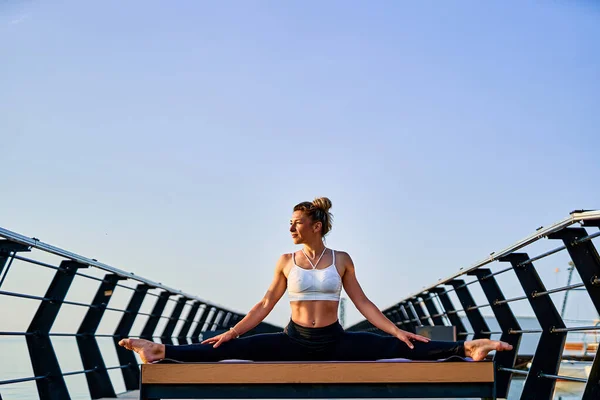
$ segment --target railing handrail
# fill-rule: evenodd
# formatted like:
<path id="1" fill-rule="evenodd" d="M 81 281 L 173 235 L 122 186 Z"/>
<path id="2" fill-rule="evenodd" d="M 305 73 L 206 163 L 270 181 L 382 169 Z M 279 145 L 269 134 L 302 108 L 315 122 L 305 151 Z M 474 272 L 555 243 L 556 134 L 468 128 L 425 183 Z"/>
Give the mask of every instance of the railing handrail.
<path id="1" fill-rule="evenodd" d="M 600 237 L 600 232 L 589 233 L 587 227 L 600 227 L 600 211 L 588 211 L 578 210 L 571 213 L 569 217 L 547 227 L 540 227 L 532 234 L 508 247 L 493 253 L 468 268 L 462 268 L 446 279 L 440 279 L 432 285 L 412 294 L 382 312 L 401 329 L 433 336 L 438 332 L 440 338 L 450 334 L 456 339 L 491 339 L 492 335 L 501 335 L 499 339 L 510 344 L 512 349 L 496 353 L 493 358 L 497 367 L 496 386 L 498 397 L 507 398 L 512 374 L 526 375 L 521 395 L 521 399 L 535 398 L 552 399 L 557 378 L 584 383 L 583 400 L 597 399 L 600 360 L 597 345 L 591 347 L 591 354 L 587 350 L 587 344 L 583 341 L 576 346 L 567 346 L 567 334 L 599 334 L 600 325 L 567 326 L 563 318 L 564 312 L 559 313 L 550 295 L 578 289 L 587 292 L 595 311 L 600 315 L 600 257 L 592 240 Z M 582 283 L 571 283 L 571 274 L 565 287 L 547 288 L 535 265 L 537 261 L 565 250 L 570 260 L 571 273 L 576 269 Z M 559 375 L 560 360 L 570 358 L 592 361 L 587 378 Z M 539 325 L 535 330 L 521 325 L 511 308 L 510 303 L 527 300 Z M 513 271 L 523 292 L 522 296 L 507 298 L 496 276 Z M 543 238 L 560 241 L 560 246 L 533 257 L 525 247 L 537 242 Z M 539 334 L 535 355 L 520 354 L 519 349 L 524 334 Z M 352 331 L 383 332 L 367 319 L 347 328 Z M 485 307 L 490 307 L 500 331 L 492 331 L 481 311 Z M 472 285 L 478 283 L 485 297 L 483 301 L 472 294 Z M 492 264 L 496 262 L 509 263 L 510 267 L 492 273 Z M 521 363 L 528 357 L 532 358 L 525 371 L 516 370 L 517 363 Z M 563 353 L 580 348 L 585 351 L 580 355 Z M 456 307 L 450 295 L 459 301 L 461 309 Z M 465 275 L 473 276 L 472 280 L 465 279 Z M 578 222 L 582 227 L 570 227 Z"/>
<path id="2" fill-rule="evenodd" d="M 190 300 L 195 300 L 213 307 L 221 308 L 221 310 L 235 313 L 236 311 L 224 307 L 216 303 L 202 299 L 198 297 L 150 280 L 137 275 L 135 273 L 122 270 L 100 262 L 57 247 L 43 242 L 35 238 L 30 238 L 4 228 L 0 227 L 0 236 L 11 241 L 25 245 L 49 253 L 75 261 L 79 263 L 95 267 L 138 282 L 143 283 L 156 289 L 161 289 L 173 294 L 182 296 Z"/>
<path id="3" fill-rule="evenodd" d="M 571 225 L 588 220 L 596 220 L 600 219 L 600 210 L 588 211 L 578 211 L 571 212 L 569 217 L 557 222 L 546 228 L 539 229 L 534 233 L 508 247 L 497 252 L 493 252 L 486 258 L 465 269 L 462 269 L 458 272 L 444 279 L 440 278 L 437 282 L 416 292 L 413 293 L 401 300 L 401 302 L 411 299 L 420 294 L 437 287 L 442 283 L 450 281 L 468 273 L 474 271 L 483 266 L 497 260 L 545 237 L 550 234 L 561 230 Z"/>

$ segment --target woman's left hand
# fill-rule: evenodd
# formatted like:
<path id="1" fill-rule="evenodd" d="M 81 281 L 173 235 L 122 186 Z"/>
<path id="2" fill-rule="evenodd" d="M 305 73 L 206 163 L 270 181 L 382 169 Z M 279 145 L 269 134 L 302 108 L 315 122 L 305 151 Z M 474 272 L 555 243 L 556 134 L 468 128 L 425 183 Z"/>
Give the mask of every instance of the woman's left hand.
<path id="1" fill-rule="evenodd" d="M 399 330 L 399 331 L 395 336 L 400 340 L 404 342 L 408 345 L 409 348 L 414 349 L 414 345 L 412 344 L 411 340 L 414 340 L 426 343 L 430 341 L 430 339 L 426 337 L 409 332 L 401 330 Z"/>

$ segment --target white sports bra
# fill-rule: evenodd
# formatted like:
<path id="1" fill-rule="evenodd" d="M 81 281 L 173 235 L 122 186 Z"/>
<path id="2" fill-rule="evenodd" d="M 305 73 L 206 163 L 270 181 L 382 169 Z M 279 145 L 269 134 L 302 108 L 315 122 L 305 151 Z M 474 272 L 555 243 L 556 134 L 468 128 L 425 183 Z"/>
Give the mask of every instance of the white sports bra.
<path id="1" fill-rule="evenodd" d="M 299 267 L 295 262 L 294 253 L 292 253 L 292 257 L 293 265 L 288 276 L 288 295 L 290 302 L 295 301 L 305 301 L 326 300 L 339 301 L 342 287 L 342 281 L 335 265 L 335 251 L 332 250 L 333 261 L 331 265 L 322 269 L 307 269 Z"/>

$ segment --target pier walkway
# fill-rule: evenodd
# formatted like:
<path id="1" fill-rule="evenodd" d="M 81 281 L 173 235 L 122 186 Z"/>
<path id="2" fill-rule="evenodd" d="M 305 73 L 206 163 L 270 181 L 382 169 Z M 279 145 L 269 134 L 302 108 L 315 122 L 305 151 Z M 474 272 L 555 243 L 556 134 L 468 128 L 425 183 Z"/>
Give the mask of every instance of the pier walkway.
<path id="1" fill-rule="evenodd" d="M 34 384 L 37 394 L 41 400 L 70 400 L 71 380 L 77 377 L 86 384 L 89 397 L 94 399 L 117 398 L 117 388 L 128 391 L 118 398 L 139 398 L 140 368 L 135 355 L 117 345 L 120 338 L 131 337 L 136 324 L 141 338 L 159 340 L 164 343 L 198 343 L 204 337 L 226 330 L 244 317 L 243 313 L 137 275 L 0 227 L 0 307 L 10 315 L 0 324 L 0 337 L 21 338 L 27 349 L 32 375 L 0 376 L 0 399 L 5 388 L 28 383 Z M 575 211 L 556 223 L 538 229 L 525 238 L 484 258 L 478 262 L 410 294 L 382 312 L 402 329 L 431 335 L 450 334 L 457 339 L 496 338 L 513 344 L 515 350 L 494 355 L 496 397 L 506 397 L 514 376 L 524 378 L 521 399 L 551 399 L 558 381 L 584 384 L 582 400 L 600 399 L 600 362 L 597 356 L 598 347 L 586 346 L 584 336 L 600 330 L 598 325 L 581 326 L 564 319 L 557 307 L 566 291 L 580 295 L 576 302 L 596 316 L 600 313 L 600 259 L 595 244 L 600 236 L 600 211 Z M 583 343 L 589 361 L 582 375 L 561 375 L 561 362 L 568 354 L 564 347 L 568 342 Z M 545 269 L 569 263 L 578 279 L 565 286 L 548 288 L 544 281 Z M 80 357 L 82 369 L 66 368 L 53 347 L 60 338 L 72 340 L 74 353 Z M 522 339 L 528 335 L 538 335 L 539 339 L 529 365 L 518 365 Z M 18 318 L 10 313 L 18 309 L 15 302 L 26 302 L 33 311 L 25 329 L 14 328 L 9 324 Z M 538 324 L 534 329 L 521 327 L 512 307 L 517 303 L 531 311 Z M 27 281 L 27 286 L 14 286 L 9 277 L 19 272 L 37 277 Z M 247 334 L 282 331 L 281 327 L 263 323 Z M 378 331 L 367 320 L 346 328 L 351 331 Z M 61 318 L 79 324 L 75 331 L 59 331 Z M 113 333 L 98 334 L 100 324 Z M 443 397 L 457 397 L 449 390 Z M 489 324 L 490 312 L 495 321 Z"/>

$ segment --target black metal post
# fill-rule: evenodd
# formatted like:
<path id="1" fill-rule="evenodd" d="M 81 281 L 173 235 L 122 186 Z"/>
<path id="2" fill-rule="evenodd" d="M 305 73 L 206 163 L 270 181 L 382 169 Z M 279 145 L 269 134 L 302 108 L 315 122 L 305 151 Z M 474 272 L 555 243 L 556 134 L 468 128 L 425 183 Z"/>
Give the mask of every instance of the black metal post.
<path id="1" fill-rule="evenodd" d="M 187 335 L 191 327 L 199 308 L 202 303 L 198 301 L 194 301 L 192 305 L 186 317 L 185 316 L 185 321 L 179 333 L 177 338 L 180 345 L 185 344 L 189 344 L 187 340 Z"/>
<path id="2" fill-rule="evenodd" d="M 30 251 L 29 246 L 7 240 L 0 240 L 0 287 L 5 278 L 2 278 L 2 273 L 5 267 L 7 262 L 15 253 L 20 252 L 26 252 Z M 8 275 L 8 270 L 4 273 Z"/>
<path id="3" fill-rule="evenodd" d="M 425 318 L 426 316 L 422 307 L 421 302 L 418 297 L 414 297 L 416 298 L 411 299 L 412 307 L 416 312 L 418 318 L 422 326 L 423 325 L 427 325 L 431 326 L 431 322 L 430 322 L 429 318 Z"/>
<path id="4" fill-rule="evenodd" d="M 218 322 L 220 321 L 223 310 L 222 310 L 219 308 L 215 308 L 214 313 L 214 315 L 212 319 L 212 324 L 206 329 L 209 331 L 214 331 L 216 330 L 218 326 Z"/>
<path id="5" fill-rule="evenodd" d="M 172 345 L 173 343 L 172 339 L 174 330 L 178 322 L 182 312 L 185 305 L 188 300 L 190 300 L 183 296 L 178 299 L 176 304 L 166 325 L 160 338 L 162 343 Z"/>
<path id="6" fill-rule="evenodd" d="M 398 320 L 401 325 L 403 330 L 406 330 L 412 332 L 414 331 L 414 326 L 411 321 L 407 322 L 404 322 L 407 320 L 407 316 L 405 312 L 403 312 L 401 308 L 401 304 L 397 304 L 395 307 L 394 312 Z"/>
<path id="7" fill-rule="evenodd" d="M 446 314 L 451 324 L 456 327 L 457 335 L 458 340 L 464 340 L 467 338 L 468 334 L 465 327 L 457 313 L 455 307 L 454 307 L 446 289 L 438 287 L 429 290 L 432 292 L 437 294 L 440 300 Z"/>
<path id="8" fill-rule="evenodd" d="M 238 321 L 240 321 L 242 317 L 238 314 L 237 313 L 233 313 L 228 323 L 227 329 L 236 325 Z"/>
<path id="9" fill-rule="evenodd" d="M 229 328 L 230 324 L 229 326 L 230 321 L 233 316 L 233 314 L 232 312 L 228 312 L 223 320 L 221 324 L 221 326 L 225 329 Z"/>
<path id="10" fill-rule="evenodd" d="M 387 314 L 386 314 L 391 321 L 397 326 L 404 327 L 403 319 L 399 312 L 397 307 L 393 307 L 395 308 L 388 309 Z"/>
<path id="11" fill-rule="evenodd" d="M 587 241 L 580 243 L 575 242 L 588 235 L 586 230 L 582 228 L 567 228 L 547 236 L 550 239 L 562 239 L 572 260 L 598 313 L 600 314 L 600 257 L 592 241 Z M 600 399 L 600 359 L 596 353 L 583 395 L 582 400 Z M 597 226 L 599 221 L 595 221 Z"/>
<path id="12" fill-rule="evenodd" d="M 523 263 L 530 260 L 526 253 L 513 253 L 498 259 L 503 262 L 510 262 L 522 286 L 537 319 L 540 324 L 542 331 L 531 366 L 524 385 L 521 398 L 535 400 L 552 398 L 556 380 L 541 377 L 540 374 L 557 375 L 566 338 L 566 333 L 553 332 L 553 328 L 565 328 L 564 323 L 550 297 L 546 295 L 536 297 L 536 293 L 547 291 L 538 274 L 531 262 Z"/>
<path id="13" fill-rule="evenodd" d="M 436 306 L 433 301 L 433 296 L 429 293 L 425 293 L 422 297 L 428 311 L 429 317 L 432 321 L 434 325 L 441 326 L 445 326 L 443 319 L 439 316 L 440 312 Z"/>
<path id="14" fill-rule="evenodd" d="M 496 352 L 494 358 L 494 362 L 497 368 L 514 368 L 522 335 L 521 333 L 511 334 L 510 330 L 516 330 L 520 332 L 521 328 L 508 303 L 497 304 L 496 302 L 506 300 L 494 276 L 488 277 L 492 272 L 488 269 L 478 269 L 469 274 L 477 277 L 487 299 L 502 331 L 500 340 L 508 343 L 513 346 L 513 350 L 508 351 Z M 496 373 L 496 384 L 497 396 L 500 398 L 507 398 L 512 376 L 511 372 L 498 370 Z"/>
<path id="15" fill-rule="evenodd" d="M 206 304 L 204 308 L 197 324 L 193 332 L 192 337 L 191 339 L 192 343 L 199 343 L 200 339 L 199 338 L 203 331 L 203 328 L 207 321 L 210 312 L 212 308 L 213 307 L 207 304 Z"/>
<path id="16" fill-rule="evenodd" d="M 47 376 L 47 379 L 37 379 L 36 383 L 40 399 L 45 400 L 62 400 L 70 398 L 49 334 L 51 329 L 76 273 L 77 269 L 88 266 L 72 261 L 62 261 L 44 297 L 50 300 L 43 300 L 38 309 L 26 332 L 34 335 L 27 335 L 26 339 L 33 370 L 35 376 Z"/>
<path id="17" fill-rule="evenodd" d="M 144 284 L 139 284 L 134 291 L 126 309 L 114 333 L 114 341 L 120 365 L 128 365 L 128 368 L 122 368 L 122 373 L 126 390 L 135 390 L 139 388 L 140 376 L 140 371 L 134 353 L 117 344 L 119 341 L 128 336 L 145 297 L 151 286 Z"/>
<path id="18" fill-rule="evenodd" d="M 490 338 L 490 335 L 481 332 L 490 332 L 489 328 L 482 315 L 479 308 L 471 308 L 477 306 L 472 296 L 468 287 L 464 285 L 464 281 L 455 279 L 447 283 L 447 285 L 452 285 L 454 288 L 457 296 L 473 329 L 474 333 L 474 339 Z"/>
<path id="19" fill-rule="evenodd" d="M 410 332 L 415 333 L 416 331 L 415 327 L 417 326 L 416 324 L 409 315 L 403 303 L 400 303 L 398 309 L 399 307 L 400 312 L 404 319 L 404 321 L 409 321 L 405 323 L 406 330 Z"/>
<path id="20" fill-rule="evenodd" d="M 142 331 L 140 337 L 147 340 L 153 340 L 153 334 L 156 328 L 161 317 L 168 300 L 172 293 L 166 291 L 162 291 L 159 296 L 149 317 Z"/>
<path id="21" fill-rule="evenodd" d="M 118 281 L 125 278 L 120 277 L 114 274 L 106 274 L 98 289 L 96 294 L 77 332 L 78 336 L 76 338 L 84 370 L 89 371 L 85 374 L 91 398 L 96 399 L 107 397 L 116 397 L 116 395 L 105 365 L 96 337 L 94 336 Z"/>

